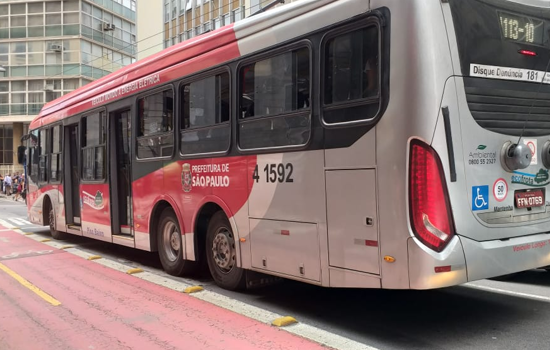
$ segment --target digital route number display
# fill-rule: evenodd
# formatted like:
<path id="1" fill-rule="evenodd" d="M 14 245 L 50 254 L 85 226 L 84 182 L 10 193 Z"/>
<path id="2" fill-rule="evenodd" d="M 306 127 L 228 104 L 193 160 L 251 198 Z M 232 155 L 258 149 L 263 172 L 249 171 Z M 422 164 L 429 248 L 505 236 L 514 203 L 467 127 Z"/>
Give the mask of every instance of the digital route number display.
<path id="1" fill-rule="evenodd" d="M 522 43 L 530 44 L 543 45 L 544 35 L 544 22 L 538 19 L 502 12 L 498 12 L 502 33 L 505 39 L 506 39 Z"/>

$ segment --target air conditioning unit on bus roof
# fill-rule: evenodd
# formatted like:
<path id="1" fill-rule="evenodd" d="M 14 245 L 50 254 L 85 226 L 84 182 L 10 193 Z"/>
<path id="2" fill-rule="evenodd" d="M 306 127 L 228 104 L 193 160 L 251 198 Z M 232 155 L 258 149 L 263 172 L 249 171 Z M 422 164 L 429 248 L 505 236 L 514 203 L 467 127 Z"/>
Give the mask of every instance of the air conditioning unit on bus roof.
<path id="1" fill-rule="evenodd" d="M 103 23 L 102 27 L 103 31 L 112 31 L 116 29 L 114 28 L 116 28 L 114 24 L 110 23 L 105 22 L 107 23 Z"/>
<path id="2" fill-rule="evenodd" d="M 63 46 L 58 44 L 50 44 L 49 48 L 51 51 L 60 52 L 63 50 Z"/>

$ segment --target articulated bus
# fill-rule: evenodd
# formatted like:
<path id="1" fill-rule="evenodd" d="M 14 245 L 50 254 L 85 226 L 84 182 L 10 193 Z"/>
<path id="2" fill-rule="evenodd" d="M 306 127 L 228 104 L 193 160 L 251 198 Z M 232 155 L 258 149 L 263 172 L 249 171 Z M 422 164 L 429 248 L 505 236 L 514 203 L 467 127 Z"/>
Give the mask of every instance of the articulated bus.
<path id="1" fill-rule="evenodd" d="M 172 275 L 190 274 L 206 264 L 215 282 L 223 288 L 236 289 L 283 277 L 328 287 L 427 289 L 444 287 L 550 265 L 550 203 L 545 196 L 550 184 L 550 9 L 539 0 L 304 0 L 284 5 L 186 41 L 111 74 L 45 105 L 30 127 L 28 150 L 28 211 L 31 222 L 49 226 L 54 239 L 73 234 L 158 253 L 164 269 Z"/>

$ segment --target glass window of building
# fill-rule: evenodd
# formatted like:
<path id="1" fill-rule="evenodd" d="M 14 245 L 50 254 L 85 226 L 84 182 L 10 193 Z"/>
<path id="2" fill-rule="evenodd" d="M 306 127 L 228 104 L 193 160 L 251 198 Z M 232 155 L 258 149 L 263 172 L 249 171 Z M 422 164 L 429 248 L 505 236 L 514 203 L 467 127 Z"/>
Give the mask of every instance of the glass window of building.
<path id="1" fill-rule="evenodd" d="M 11 15 L 21 14 L 25 14 L 26 10 L 26 4 L 22 3 L 24 4 L 12 4 L 11 7 Z"/>
<path id="2" fill-rule="evenodd" d="M 0 164 L 13 164 L 13 127 L 10 125 L 0 124 Z"/>
<path id="3" fill-rule="evenodd" d="M 44 12 L 44 6 L 43 2 L 31 2 L 33 3 L 28 3 L 28 13 L 40 13 Z"/>
<path id="4" fill-rule="evenodd" d="M 71 0 L 73 1 L 64 1 L 63 4 L 63 10 L 66 11 L 78 11 L 79 9 L 79 1 Z M 82 2 L 82 3 L 84 7 L 85 2 Z"/>
<path id="5" fill-rule="evenodd" d="M 50 1 L 46 2 L 46 12 L 61 12 L 61 2 L 59 1 Z"/>

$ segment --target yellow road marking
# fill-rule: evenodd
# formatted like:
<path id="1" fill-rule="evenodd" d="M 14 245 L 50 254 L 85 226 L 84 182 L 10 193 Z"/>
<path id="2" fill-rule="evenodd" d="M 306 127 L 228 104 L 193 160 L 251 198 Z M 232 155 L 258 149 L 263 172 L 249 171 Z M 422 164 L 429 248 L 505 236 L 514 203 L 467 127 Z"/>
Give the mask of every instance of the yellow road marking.
<path id="1" fill-rule="evenodd" d="M 275 319 L 272 323 L 273 326 L 282 327 L 289 326 L 287 325 L 293 324 L 298 322 L 296 319 L 290 316 L 286 316 L 282 317 Z"/>
<path id="2" fill-rule="evenodd" d="M 144 271 L 140 268 L 134 268 L 130 269 L 125 273 L 130 274 L 134 274 L 143 272 Z"/>
<path id="3" fill-rule="evenodd" d="M 40 289 L 6 266 L 0 262 L 0 270 L 2 270 L 16 280 L 22 285 L 29 289 L 47 302 L 54 306 L 58 306 L 62 304 L 60 302 L 45 292 Z"/>
<path id="4" fill-rule="evenodd" d="M 199 286 L 189 286 L 191 287 L 187 287 L 183 292 L 189 294 L 198 292 L 203 291 L 203 287 Z"/>

